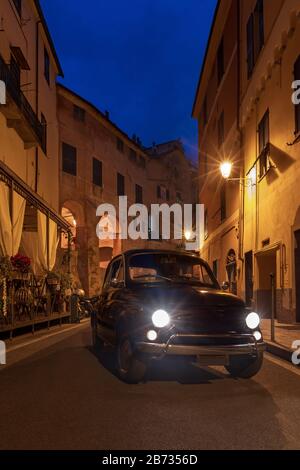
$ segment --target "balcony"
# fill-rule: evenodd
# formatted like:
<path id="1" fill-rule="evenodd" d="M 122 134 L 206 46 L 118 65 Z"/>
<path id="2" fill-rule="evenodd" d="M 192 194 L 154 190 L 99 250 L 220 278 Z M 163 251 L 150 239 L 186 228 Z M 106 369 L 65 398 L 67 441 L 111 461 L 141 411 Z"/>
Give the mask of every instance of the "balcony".
<path id="1" fill-rule="evenodd" d="M 0 110 L 6 118 L 8 128 L 14 128 L 15 130 L 24 142 L 24 148 L 28 149 L 42 144 L 43 136 L 43 127 L 25 96 L 21 90 L 13 73 L 0 55 L 0 80 L 4 81 L 6 85 L 6 90 L 7 94 L 6 99 L 6 105 L 1 105 Z"/>

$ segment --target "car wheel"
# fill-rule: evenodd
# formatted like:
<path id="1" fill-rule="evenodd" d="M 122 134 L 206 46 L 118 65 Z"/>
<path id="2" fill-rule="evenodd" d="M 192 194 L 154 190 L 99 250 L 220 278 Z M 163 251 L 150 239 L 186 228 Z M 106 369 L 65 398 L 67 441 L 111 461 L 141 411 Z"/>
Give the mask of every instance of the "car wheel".
<path id="1" fill-rule="evenodd" d="M 258 373 L 262 366 L 263 362 L 263 355 L 262 353 L 254 357 L 243 356 L 241 357 L 237 356 L 230 358 L 230 362 L 229 366 L 226 366 L 226 370 L 234 377 L 243 378 L 250 378 L 254 376 Z"/>
<path id="2" fill-rule="evenodd" d="M 124 337 L 119 340 L 117 347 L 117 363 L 118 373 L 121 379 L 127 383 L 136 384 L 143 380 L 146 372 L 146 364 L 142 361 L 138 359 L 134 351 L 134 348 L 132 342 L 129 337 Z"/>
<path id="3" fill-rule="evenodd" d="M 101 349 L 103 346 L 103 342 L 98 336 L 96 332 L 96 330 L 95 326 L 92 326 L 92 345 L 94 349 Z"/>

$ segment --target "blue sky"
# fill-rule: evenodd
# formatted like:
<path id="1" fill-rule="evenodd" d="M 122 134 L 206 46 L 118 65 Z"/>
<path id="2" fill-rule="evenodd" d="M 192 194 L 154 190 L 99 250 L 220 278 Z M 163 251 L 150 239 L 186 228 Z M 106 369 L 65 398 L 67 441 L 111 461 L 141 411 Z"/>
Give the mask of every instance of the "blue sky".
<path id="1" fill-rule="evenodd" d="M 190 156 L 196 158 L 197 126 L 191 115 L 192 106 L 213 15 L 217 0 L 65 0 L 40 0 L 65 74 L 63 83 L 93 103 L 102 110 L 109 110 L 111 119 L 130 136 L 137 134 L 145 146 L 181 137 Z"/>

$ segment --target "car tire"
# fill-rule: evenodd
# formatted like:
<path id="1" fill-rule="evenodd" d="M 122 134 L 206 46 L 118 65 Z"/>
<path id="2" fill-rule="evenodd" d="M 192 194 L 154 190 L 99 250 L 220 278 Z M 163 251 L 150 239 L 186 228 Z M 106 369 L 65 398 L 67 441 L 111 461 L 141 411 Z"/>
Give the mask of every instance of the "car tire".
<path id="1" fill-rule="evenodd" d="M 117 346 L 117 368 L 119 377 L 125 382 L 129 384 L 136 384 L 142 381 L 145 375 L 146 371 L 146 364 L 136 356 L 134 349 L 134 345 L 129 337 L 123 337 L 119 339 Z"/>
<path id="2" fill-rule="evenodd" d="M 101 340 L 97 334 L 96 329 L 96 328 L 93 324 L 92 329 L 92 345 L 95 350 L 100 350 L 102 349 L 104 344 L 102 340 Z"/>
<path id="3" fill-rule="evenodd" d="M 263 362 L 263 354 L 261 353 L 255 357 L 243 356 L 241 357 L 237 356 L 230 358 L 230 365 L 226 366 L 226 370 L 230 373 L 231 376 L 238 378 L 246 378 L 244 379 L 250 378 L 256 375 L 260 370 L 262 366 Z"/>

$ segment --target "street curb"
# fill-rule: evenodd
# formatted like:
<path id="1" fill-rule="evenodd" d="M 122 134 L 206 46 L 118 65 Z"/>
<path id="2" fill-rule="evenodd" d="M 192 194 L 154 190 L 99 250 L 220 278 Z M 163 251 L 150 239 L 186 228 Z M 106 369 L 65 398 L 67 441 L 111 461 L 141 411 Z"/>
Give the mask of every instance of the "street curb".
<path id="1" fill-rule="evenodd" d="M 291 363 L 291 358 L 293 351 L 278 344 L 273 342 L 265 341 L 266 343 L 266 350 L 271 354 L 281 358 L 282 359 Z"/>

